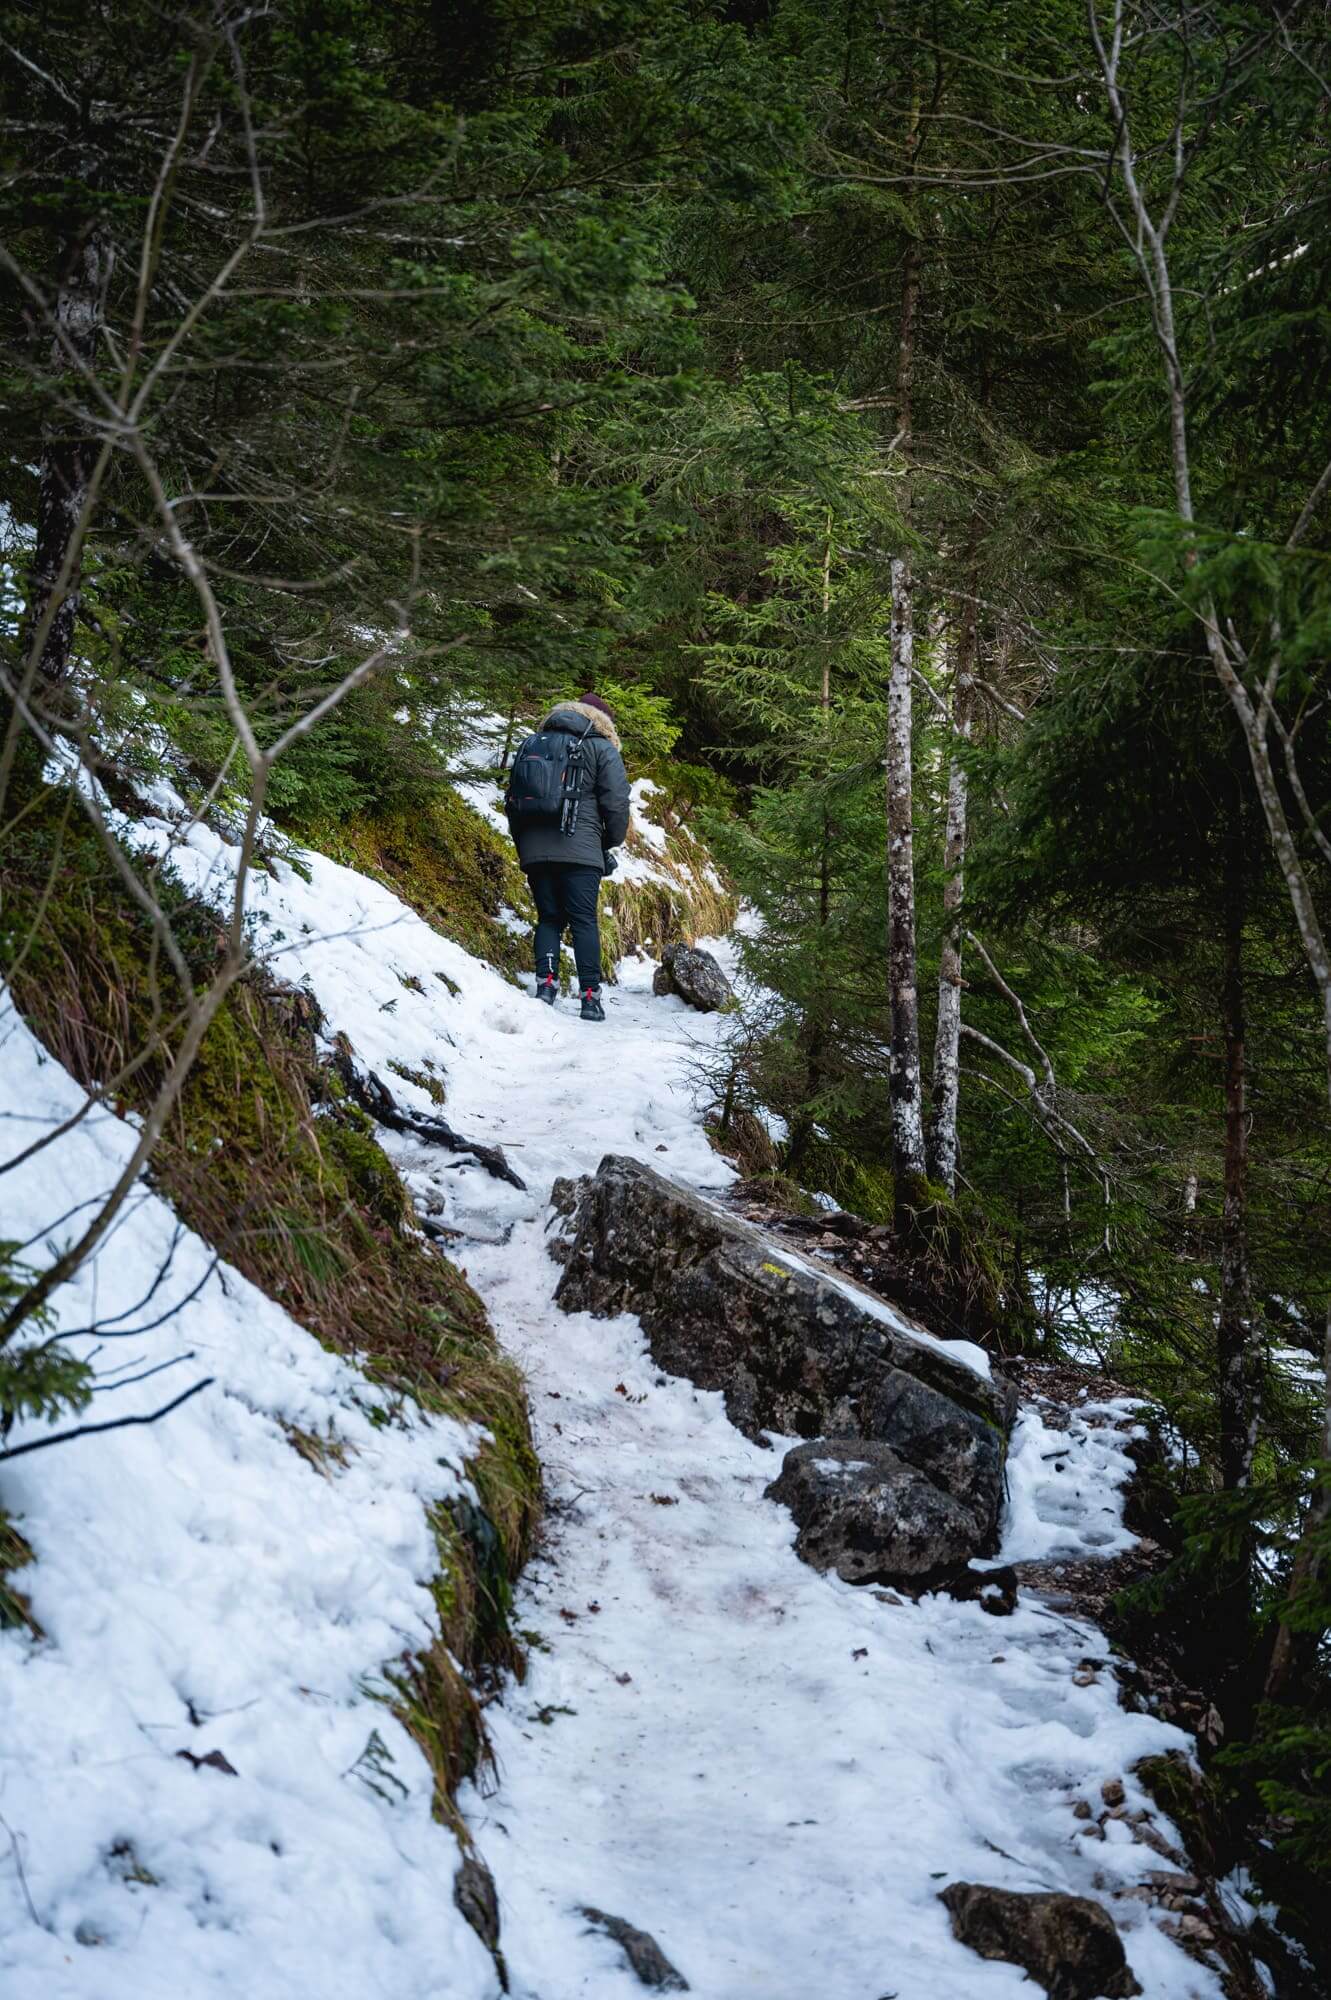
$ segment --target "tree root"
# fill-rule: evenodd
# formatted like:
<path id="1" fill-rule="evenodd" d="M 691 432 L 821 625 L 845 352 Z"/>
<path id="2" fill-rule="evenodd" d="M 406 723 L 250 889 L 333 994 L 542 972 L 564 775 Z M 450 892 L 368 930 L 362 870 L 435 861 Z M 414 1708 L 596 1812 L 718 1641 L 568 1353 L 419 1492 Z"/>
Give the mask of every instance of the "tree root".
<path id="1" fill-rule="evenodd" d="M 334 1060 L 337 1073 L 356 1103 L 379 1123 L 398 1133 L 412 1136 L 454 1152 L 470 1155 L 489 1174 L 525 1192 L 526 1184 L 509 1164 L 501 1148 L 466 1139 L 440 1118 L 413 1113 L 401 1107 L 375 1072 L 360 1073 L 345 1048 L 340 1048 Z"/>

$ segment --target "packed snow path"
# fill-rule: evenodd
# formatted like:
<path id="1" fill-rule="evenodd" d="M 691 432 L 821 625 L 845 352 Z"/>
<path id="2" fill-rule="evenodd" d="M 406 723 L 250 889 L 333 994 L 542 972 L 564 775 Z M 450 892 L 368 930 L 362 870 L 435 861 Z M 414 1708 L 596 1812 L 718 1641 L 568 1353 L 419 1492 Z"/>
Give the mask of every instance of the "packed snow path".
<path id="1" fill-rule="evenodd" d="M 642 1992 L 619 1947 L 584 1919 L 589 1904 L 650 1932 L 702 2000 L 972 2000 L 1029 1991 L 1018 1968 L 980 1961 L 955 1942 L 936 1892 L 958 1878 L 1103 1895 L 1149 2000 L 1217 2000 L 1218 1984 L 1170 1942 L 1143 1901 L 1114 1899 L 1160 1864 L 1125 1821 L 1086 1822 L 1072 1806 L 1127 1775 L 1138 1757 L 1186 1741 L 1165 1725 L 1120 1710 L 1101 1637 L 1028 1600 L 1006 1621 L 941 1597 L 913 1604 L 817 1575 L 796 1560 L 789 1517 L 763 1494 L 780 1461 L 732 1429 L 717 1397 L 655 1370 L 636 1322 L 560 1314 L 545 1246 L 550 1183 L 626 1152 L 703 1188 L 726 1181 L 696 1113 L 693 1062 L 719 1025 L 650 994 L 651 965 L 625 964 L 601 1027 L 540 1006 L 434 933 L 385 888 L 312 854 L 254 883 L 255 923 L 283 976 L 306 979 L 363 1064 L 446 1071 L 450 1122 L 509 1151 L 528 1192 L 503 1186 L 457 1156 L 391 1140 L 422 1207 L 463 1234 L 456 1252 L 528 1374 L 550 1518 L 516 1606 L 531 1670 L 487 1709 L 501 1783 L 462 1801 L 500 1892 L 504 1950 L 518 2000 L 631 2000 Z M 409 1789 L 406 1805 L 352 1780 L 367 1718 L 353 1679 L 421 1630 L 428 1604 L 423 1500 L 447 1488 L 438 1426 L 394 1441 L 391 1466 L 356 1417 L 355 1374 L 232 1276 L 187 1329 L 220 1378 L 174 1422 L 124 1438 L 104 1457 L 57 1456 L 19 1499 L 39 1555 L 33 1592 L 54 1648 L 7 1656 L 9 1693 L 28 1705 L 3 1810 L 21 1812 L 33 1887 L 50 1927 L 32 1927 L 11 1879 L 7 1992 L 21 2000 L 317 1992 L 331 2000 L 461 2000 L 495 1992 L 493 1970 L 451 1906 L 452 1836 L 429 1820 L 429 1773 L 381 1708 L 376 1713 Z M 1123 1547 L 1117 1491 L 1128 1465 L 1112 1433 L 1091 1428 L 1055 1441 L 1032 1414 L 1014 1439 L 1009 1557 Z M 164 1719 L 187 1741 L 183 1690 L 199 1690 L 246 1779 L 187 1794 L 144 1735 Z M 318 1428 L 331 1405 L 365 1451 L 328 1489 L 299 1464 L 269 1412 Z M 135 1913 L 99 1859 L 125 1824 L 151 1829 L 149 1900 Z M 206 892 L 224 896 L 231 850 L 194 827 L 177 863 Z M 101 1507 L 155 1604 L 142 1618 L 90 1524 Z M 148 1267 L 170 1217 L 151 1197 L 116 1239 Z M 256 1596 L 246 1507 L 281 1522 Z M 427 1093 L 395 1077 L 394 1090 L 428 1113 Z M 283 1619 L 301 1589 L 309 1600 L 300 1630 Z M 15 1101 L 32 1114 L 31 1082 L 15 1071 Z M 327 1547 L 331 1495 L 342 1542 Z M 96 1142 L 127 1144 L 107 1119 Z M 91 1910 L 87 1949 L 73 1919 Z M 138 833 L 172 839 L 167 819 Z"/>
<path id="2" fill-rule="evenodd" d="M 516 1614 L 533 1643 L 529 1676 L 488 1713 L 502 1778 L 497 1794 L 467 1798 L 468 1815 L 498 1883 L 513 1990 L 533 2000 L 626 2000 L 640 1989 L 619 1948 L 580 1917 L 588 1904 L 650 1931 L 696 1992 L 711 1999 L 979 2000 L 1023 1987 L 1018 1968 L 980 1962 L 953 1940 L 937 1891 L 954 1879 L 1094 1893 L 1135 1882 L 1160 1859 L 1113 1821 L 1106 1841 L 1085 1837 L 1072 1805 L 1179 1735 L 1118 1707 L 1112 1673 L 1082 1667 L 1106 1656 L 1100 1636 L 1027 1602 L 1007 1621 L 939 1596 L 916 1605 L 815 1574 L 793 1556 L 790 1518 L 762 1495 L 781 1458 L 749 1442 L 727 1422 L 720 1397 L 659 1374 L 635 1319 L 564 1315 L 551 1304 L 558 1271 L 544 1249 L 552 1180 L 593 1170 L 607 1151 L 636 1154 L 690 1184 L 716 1187 L 730 1176 L 707 1142 L 694 1107 L 697 1056 L 718 1025 L 650 992 L 651 964 L 626 962 L 603 1028 L 509 992 L 495 998 L 484 1039 L 450 1067 L 450 1112 L 462 1128 L 506 1145 L 529 1185 L 526 1197 L 410 1144 L 395 1149 L 419 1198 L 467 1234 L 462 1259 L 528 1377 L 552 1517 Z M 1117 1489 L 1129 1467 L 1112 1431 L 1085 1430 L 1072 1463 L 1041 1456 L 1056 1441 L 1033 1416 L 1016 1437 L 1007 1558 L 1125 1547 Z M 1138 1976 L 1151 1996 L 1211 1995 L 1214 1986 L 1131 1901 L 1113 1904 Z"/>

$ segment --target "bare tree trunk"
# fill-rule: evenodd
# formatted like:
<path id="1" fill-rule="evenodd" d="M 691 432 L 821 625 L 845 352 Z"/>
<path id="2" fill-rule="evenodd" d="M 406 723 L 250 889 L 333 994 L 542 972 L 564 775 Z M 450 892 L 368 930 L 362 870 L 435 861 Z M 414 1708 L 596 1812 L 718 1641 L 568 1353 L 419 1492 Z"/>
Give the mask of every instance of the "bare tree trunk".
<path id="1" fill-rule="evenodd" d="M 1323 1566 L 1320 1549 L 1331 1523 L 1331 1402 L 1330 1395 L 1325 1402 L 1321 1454 L 1324 1477 L 1310 1502 L 1286 1592 L 1286 1608 L 1297 1605 L 1301 1597 L 1318 1583 Z M 1297 1698 L 1315 1669 L 1322 1633 L 1311 1620 L 1304 1630 L 1282 1621 L 1276 1627 L 1263 1695 L 1271 1703 Z M 1327 1306 L 1323 1361 L 1326 1381 L 1331 1383 L 1331 1299 Z"/>
<path id="2" fill-rule="evenodd" d="M 891 1021 L 889 1075 L 897 1217 L 903 1222 L 916 1202 L 925 1171 L 917 979 L 913 844 L 912 708 L 914 652 L 914 587 L 912 557 L 908 549 L 891 563 L 892 624 L 886 760 L 887 879 L 888 891 L 888 968 Z M 905 525 L 910 528 L 912 505 L 913 387 L 915 326 L 920 280 L 919 242 L 912 238 L 904 259 L 897 393 L 898 444 L 907 465 L 900 498 Z"/>
<path id="3" fill-rule="evenodd" d="M 1248 1248 L 1248 1120 L 1246 1099 L 1245 1000 L 1243 956 L 1244 898 L 1242 880 L 1231 871 L 1225 890 L 1224 970 L 1222 988 L 1225 1113 L 1224 1171 L 1218 1331 L 1220 1458 L 1223 1488 L 1232 1492 L 1249 1484 L 1260 1414 L 1262 1381 L 1261 1357 L 1253 1317 Z"/>
<path id="4" fill-rule="evenodd" d="M 60 684 L 69 674 L 80 595 L 81 539 L 98 442 L 64 416 L 52 417 L 42 456 L 27 628 L 39 644 L 38 670 L 47 683 Z M 95 365 L 103 321 L 105 291 L 113 254 L 107 225 L 97 221 L 68 246 L 55 303 L 56 329 L 52 347 L 52 372 L 67 376 Z"/>
<path id="5" fill-rule="evenodd" d="M 810 1107 L 822 1090 L 825 1077 L 823 1059 L 826 1039 L 822 1022 L 806 1013 L 799 1036 L 805 1063 L 805 1105 L 793 1120 L 785 1156 L 786 1170 L 793 1174 L 803 1165 L 813 1133 L 814 1117 Z M 828 509 L 821 577 L 822 654 L 819 706 L 821 727 L 825 733 L 831 716 L 831 659 L 829 641 L 833 539 L 832 509 Z M 821 812 L 818 885 L 818 927 L 823 932 L 830 921 L 832 825 L 825 800 Z"/>
<path id="6" fill-rule="evenodd" d="M 954 741 L 949 770 L 944 856 L 943 931 L 939 971 L 938 1004 L 932 1084 L 928 1166 L 931 1177 L 954 1193 L 958 1158 L 957 1132 L 961 1017 L 964 872 L 968 827 L 968 775 L 960 746 L 970 741 L 977 640 L 973 579 L 958 637 L 951 706 Z"/>

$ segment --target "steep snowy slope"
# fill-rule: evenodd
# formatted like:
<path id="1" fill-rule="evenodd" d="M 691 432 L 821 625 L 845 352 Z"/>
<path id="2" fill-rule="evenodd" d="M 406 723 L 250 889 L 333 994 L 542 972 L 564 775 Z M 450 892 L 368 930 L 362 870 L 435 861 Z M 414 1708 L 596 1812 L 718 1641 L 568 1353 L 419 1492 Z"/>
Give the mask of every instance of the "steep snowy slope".
<path id="1" fill-rule="evenodd" d="M 360 2000 L 391 1987 L 404 2000 L 492 1994 L 492 1961 L 451 1902 L 457 1842 L 432 1816 L 432 1773 L 382 1701 L 384 1664 L 430 1640 L 435 1612 L 427 1586 L 436 1560 L 424 1505 L 459 1491 L 467 1436 L 456 1424 L 376 1424 L 374 1387 L 210 1252 L 144 1189 L 81 1280 L 58 1295 L 62 1327 L 96 1326 L 102 1367 L 135 1374 L 187 1349 L 193 1358 L 164 1376 L 118 1388 L 95 1402 L 89 1421 L 151 1409 L 204 1373 L 215 1382 L 160 1425 L 89 1438 L 0 1465 L 0 1498 L 38 1557 L 14 1578 L 45 1638 L 0 1630 L 0 1993 L 10 2000 L 193 2000 L 237 1994 L 267 2000 L 308 1992 Z M 134 1144 L 129 1127 L 109 1115 L 91 1118 L 3 1181 L 5 1235 L 38 1245 L 64 1231 L 74 1205 L 108 1187 Z M 9 1009 L 0 1023 L 0 1126 L 10 1151 L 78 1111 L 83 1095 Z M 296 1454 L 283 1425 L 341 1438 L 346 1464 L 329 1482 Z M 190 1762 L 220 1752 L 227 1768 Z"/>
<path id="2" fill-rule="evenodd" d="M 602 1028 L 536 1006 L 366 878 L 315 855 L 255 884 L 255 919 L 284 976 L 304 979 L 369 1068 L 441 1062 L 454 1125 L 507 1148 L 525 1194 L 417 1142 L 391 1142 L 422 1209 L 461 1233 L 456 1251 L 530 1379 L 551 1518 L 517 1613 L 533 1642 L 530 1676 L 488 1709 L 500 1787 L 463 1803 L 497 1881 L 513 1992 L 535 2000 L 627 2000 L 640 1989 L 619 1945 L 582 1914 L 589 1905 L 646 1929 L 705 2000 L 985 2000 L 1023 1987 L 1016 1967 L 979 1961 L 954 1940 L 936 1892 L 955 1878 L 1093 1894 L 1109 1902 L 1151 2000 L 1213 2000 L 1218 1983 L 1183 1954 L 1132 1890 L 1161 1862 L 1124 1818 L 1086 1822 L 1071 1809 L 1117 1777 L 1142 1807 L 1129 1766 L 1183 1737 L 1119 1706 L 1101 1638 L 1031 1602 L 1006 1621 L 940 1597 L 913 1605 L 816 1575 L 794 1558 L 789 1517 L 762 1495 L 777 1461 L 731 1428 L 716 1397 L 659 1376 L 635 1322 L 559 1314 L 544 1243 L 550 1182 L 627 1152 L 698 1186 L 725 1182 L 694 1110 L 690 1067 L 717 1025 L 650 993 L 650 964 L 627 961 Z M 21 1500 L 38 1554 L 36 1606 L 54 1641 L 43 1657 L 6 1634 L 0 1653 L 20 1739 L 34 1744 L 22 1795 L 8 1785 L 0 1810 L 24 1835 L 29 1890 L 55 1935 L 36 1931 L 4 1862 L 6 1946 L 20 1996 L 222 1991 L 453 1996 L 488 1991 L 489 1960 L 452 1919 L 450 1837 L 428 1822 L 424 1766 L 379 1716 L 409 1796 L 398 1804 L 347 1777 L 367 1738 L 353 1683 L 424 1617 L 417 1496 L 439 1490 L 449 1441 L 357 1429 L 352 1371 L 320 1354 L 273 1306 L 233 1291 L 180 1331 L 217 1350 L 222 1382 L 169 1425 L 116 1446 L 115 1471 L 93 1473 L 94 1443 L 34 1461 Z M 1122 1545 L 1120 1441 L 1088 1426 L 1056 1477 L 1035 1419 L 1016 1434 L 1008 1556 Z M 93 1863 L 132 1822 L 111 1805 L 137 1787 L 164 1846 L 140 1858 L 172 1888 L 169 1927 L 152 1888 L 103 1887 Z M 329 1483 L 313 1478 L 274 1432 L 273 1412 L 327 1415 L 327 1396 L 364 1451 Z M 188 1744 L 223 1748 L 241 1780 L 172 1760 L 190 1703 L 219 1717 Z M 229 851 L 195 829 L 181 869 L 220 892 Z M 98 1949 L 71 1943 L 74 1896 L 65 1871 L 96 1924 L 120 1928 Z M 36 1802 L 40 1771 L 57 1777 L 58 1814 Z M 151 1607 L 137 1594 L 142 1570 L 165 1578 Z M 175 1987 L 149 1982 L 170 1951 Z"/>

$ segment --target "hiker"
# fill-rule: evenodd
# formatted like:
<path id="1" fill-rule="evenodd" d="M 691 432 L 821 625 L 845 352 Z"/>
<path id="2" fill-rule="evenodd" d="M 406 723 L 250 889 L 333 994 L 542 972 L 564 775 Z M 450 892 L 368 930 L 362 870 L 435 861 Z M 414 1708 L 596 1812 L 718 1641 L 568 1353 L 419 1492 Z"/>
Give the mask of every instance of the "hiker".
<path id="1" fill-rule="evenodd" d="M 600 880 L 616 866 L 612 850 L 624 841 L 629 821 L 629 786 L 611 710 L 601 697 L 588 691 L 578 700 L 558 704 L 515 754 L 505 804 L 509 828 L 538 913 L 534 939 L 537 998 L 553 1006 L 557 998 L 560 940 L 566 928 L 572 936 L 583 1020 L 605 1021 L 600 991 L 602 977 L 597 912 Z"/>

